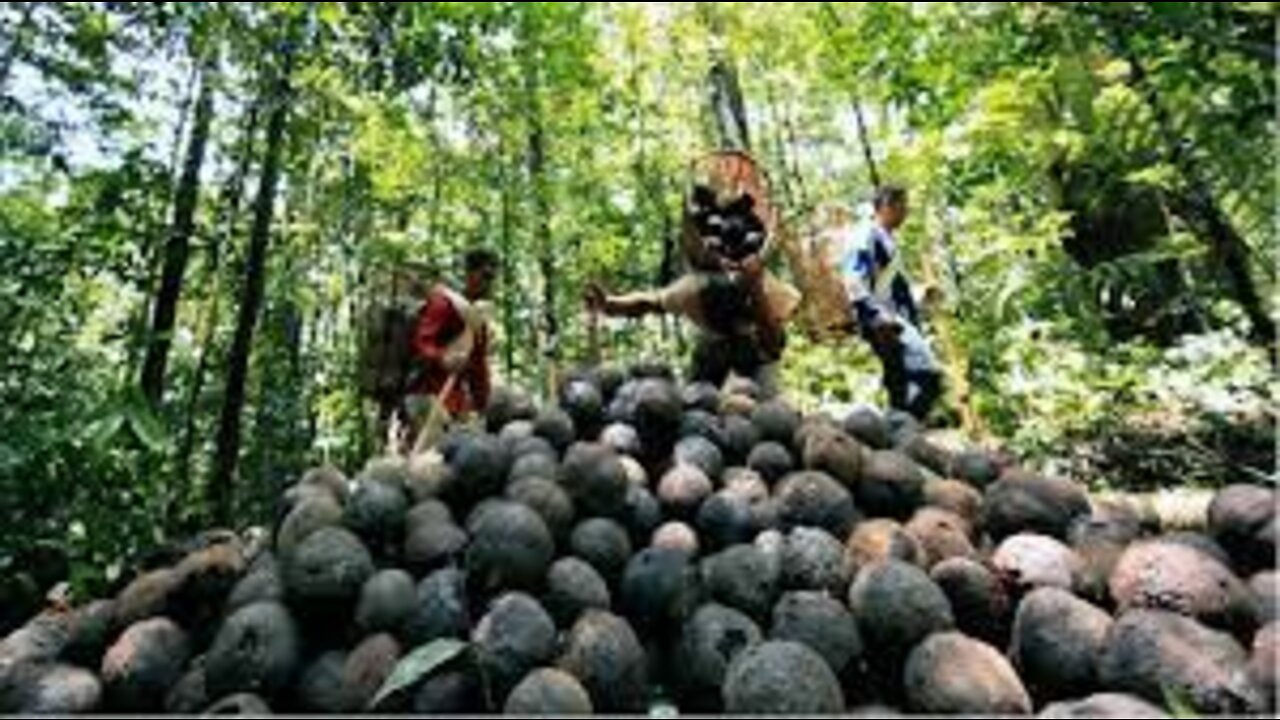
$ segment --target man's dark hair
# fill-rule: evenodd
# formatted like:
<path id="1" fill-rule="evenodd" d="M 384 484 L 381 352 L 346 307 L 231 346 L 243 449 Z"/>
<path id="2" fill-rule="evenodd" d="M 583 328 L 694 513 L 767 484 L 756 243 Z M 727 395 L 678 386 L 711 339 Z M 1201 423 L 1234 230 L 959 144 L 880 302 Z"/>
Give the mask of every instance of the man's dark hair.
<path id="1" fill-rule="evenodd" d="M 468 274 L 485 270 L 497 270 L 499 267 L 499 260 L 497 255 L 493 251 L 482 248 L 477 248 L 468 251 L 464 258 L 464 266 L 465 270 Z"/>
<path id="2" fill-rule="evenodd" d="M 906 188 L 900 185 L 887 185 L 878 189 L 874 196 L 874 207 L 877 211 L 886 207 L 895 206 L 904 204 L 908 198 L 908 192 Z"/>

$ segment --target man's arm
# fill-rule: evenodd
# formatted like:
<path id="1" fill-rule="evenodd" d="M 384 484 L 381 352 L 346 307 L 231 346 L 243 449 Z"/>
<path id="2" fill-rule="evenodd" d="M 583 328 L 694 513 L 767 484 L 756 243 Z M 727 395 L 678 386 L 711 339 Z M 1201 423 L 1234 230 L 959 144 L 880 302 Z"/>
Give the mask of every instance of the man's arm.
<path id="1" fill-rule="evenodd" d="M 596 284 L 590 284 L 587 289 L 585 298 L 588 308 L 609 316 L 634 318 L 664 312 L 663 304 L 654 292 L 641 292 L 612 296 L 606 294 L 602 287 Z"/>

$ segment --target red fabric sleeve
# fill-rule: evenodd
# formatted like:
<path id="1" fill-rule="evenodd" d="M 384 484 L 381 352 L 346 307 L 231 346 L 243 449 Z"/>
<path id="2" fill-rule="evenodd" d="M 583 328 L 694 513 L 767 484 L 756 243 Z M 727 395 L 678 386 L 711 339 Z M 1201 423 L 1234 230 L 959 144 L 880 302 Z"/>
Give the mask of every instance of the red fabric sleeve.
<path id="1" fill-rule="evenodd" d="M 443 371 L 442 361 L 448 345 L 464 328 L 464 320 L 445 295 L 435 291 L 428 298 L 420 312 L 417 326 L 414 333 L 413 346 L 414 355 L 425 363 L 430 372 Z"/>

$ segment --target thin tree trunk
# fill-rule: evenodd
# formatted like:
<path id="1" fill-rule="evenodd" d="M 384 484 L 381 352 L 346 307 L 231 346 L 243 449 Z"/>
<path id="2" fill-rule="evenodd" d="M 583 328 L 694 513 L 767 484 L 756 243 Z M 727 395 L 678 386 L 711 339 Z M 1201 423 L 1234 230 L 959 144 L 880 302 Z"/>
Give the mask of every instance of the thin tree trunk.
<path id="1" fill-rule="evenodd" d="M 774 186 L 781 194 L 780 199 L 782 206 L 793 209 L 797 207 L 798 195 L 791 178 L 787 144 L 784 138 L 782 114 L 778 100 L 776 88 L 772 82 L 766 82 L 765 86 L 766 92 L 766 101 L 773 131 L 771 135 L 775 159 L 774 166 L 779 169 Z"/>
<path id="2" fill-rule="evenodd" d="M 271 351 L 259 357 L 262 369 L 258 374 L 254 419 L 253 446 L 249 456 L 257 458 L 256 481 L 246 499 L 256 513 L 269 508 L 272 501 L 284 491 L 287 478 L 299 472 L 296 460 L 306 394 L 301 370 L 304 327 L 301 312 L 289 292 L 273 297 L 263 313 L 262 341 Z M 286 257 L 278 269 L 283 277 L 298 277 L 303 271 L 299 269 L 296 256 L 290 251 L 298 242 L 295 230 L 300 213 L 315 211 L 307 195 L 310 191 L 313 167 L 300 174 L 304 198 L 295 202 L 297 192 L 279 200 L 281 221 L 276 234 L 276 249 Z"/>
<path id="3" fill-rule="evenodd" d="M 1179 212 L 1198 233 L 1210 241 L 1214 255 L 1222 262 L 1231 291 L 1251 325 L 1251 341 L 1269 350 L 1274 358 L 1276 350 L 1277 329 L 1275 320 L 1271 314 L 1253 276 L 1252 250 L 1227 217 L 1215 198 L 1203 187 L 1193 181 L 1187 197 L 1175 200 Z"/>
<path id="4" fill-rule="evenodd" d="M 560 335 L 559 318 L 556 305 L 556 288 L 559 281 L 554 254 L 550 221 L 551 209 L 547 173 L 547 155 L 545 121 L 541 100 L 541 79 L 537 61 L 537 39 L 525 36 L 522 63 L 526 107 L 525 112 L 527 127 L 526 169 L 533 189 L 534 221 L 539 270 L 542 277 L 542 336 L 539 345 L 547 370 L 545 381 L 547 397 L 554 397 L 558 372 Z"/>
<path id="5" fill-rule="evenodd" d="M 535 184 L 535 222 L 539 255 L 539 266 L 542 277 L 543 340 L 542 344 L 543 356 L 548 364 L 547 387 L 552 394 L 557 382 L 558 365 L 560 357 L 560 326 L 557 305 L 557 285 L 559 281 L 552 242 L 550 218 L 551 208 L 547 193 L 545 137 L 539 121 L 530 132 L 530 163 L 529 170 Z"/>
<path id="6" fill-rule="evenodd" d="M 203 168 L 214 112 L 213 90 L 216 80 L 216 57 L 211 53 L 201 72 L 199 96 L 196 102 L 194 119 L 180 181 L 175 198 L 171 232 L 164 253 L 164 264 L 159 291 L 155 302 L 150 341 L 142 370 L 141 383 L 144 395 L 153 408 L 158 410 L 163 403 L 168 362 L 190 253 L 191 242 L 196 230 L 196 221 L 200 192 L 200 175 Z"/>
<path id="7" fill-rule="evenodd" d="M 515 299 L 517 291 L 517 282 L 515 270 L 514 251 L 512 195 L 509 185 L 506 153 L 502 152 L 498 160 L 501 216 L 500 241 L 502 256 L 503 285 L 502 290 L 502 312 L 505 344 L 504 355 L 507 383 L 512 382 L 515 374 L 517 335 L 518 331 L 515 319 Z"/>
<path id="8" fill-rule="evenodd" d="M 188 124 L 194 122 L 193 110 L 200 101 L 207 74 L 208 61 L 193 63 L 186 85 L 187 90 L 179 105 L 178 121 L 174 128 L 168 163 L 170 183 L 170 196 L 176 200 L 181 192 L 186 160 L 190 153 L 190 138 L 188 138 Z M 184 137 L 189 141 L 184 146 Z"/>
<path id="9" fill-rule="evenodd" d="M 710 89 L 710 99 L 722 149 L 750 151 L 752 147 L 744 101 L 742 96 L 737 73 L 729 64 L 728 60 L 722 59 L 714 62 L 709 72 L 708 81 Z"/>
<path id="10" fill-rule="evenodd" d="M 129 324 L 130 329 L 125 361 L 121 366 L 121 383 L 142 390 L 141 374 L 138 369 L 144 367 L 152 350 L 153 334 L 153 317 L 156 307 L 149 295 L 161 287 L 168 263 L 168 250 L 175 228 L 170 214 L 177 203 L 177 188 L 181 183 L 175 180 L 182 170 L 179 166 L 180 151 L 190 108 L 195 94 L 194 80 L 199 73 L 193 73 L 193 80 L 182 103 L 174 133 L 173 148 L 167 174 L 170 186 L 170 193 L 149 193 L 137 222 L 142 226 L 138 265 L 139 269 L 134 279 L 137 289 L 146 299 L 138 303 Z M 139 468 L 140 475 L 151 470 Z"/>
<path id="11" fill-rule="evenodd" d="M 217 226 L 219 235 L 209 246 L 209 272 L 211 280 L 210 301 L 201 323 L 197 343 L 199 356 L 185 405 L 185 424 L 178 456 L 178 477 L 180 481 L 191 476 L 191 464 L 194 456 L 198 430 L 199 405 L 206 386 L 215 335 L 221 322 L 222 294 L 222 264 L 224 249 L 232 241 L 241 212 L 247 176 L 253 159 L 260 116 L 258 103 L 254 102 L 248 110 L 246 126 L 238 164 L 223 189 Z"/>
<path id="12" fill-rule="evenodd" d="M 339 336 L 346 339 L 346 352 L 349 358 L 359 359 L 361 351 L 363 329 L 361 325 L 364 314 L 362 304 L 368 301 L 372 280 L 369 265 L 364 262 L 344 265 L 344 277 L 348 291 L 343 296 L 338 314 L 342 320 L 337 330 Z M 348 205 L 355 204 L 355 219 L 352 224 L 350 245 L 353 252 L 357 250 L 361 239 L 375 236 L 377 229 L 376 207 L 369 197 L 369 179 L 359 168 L 353 166 L 348 182 L 348 188 L 354 197 L 348 197 Z M 386 439 L 379 426 L 377 415 L 368 412 L 366 402 L 354 403 L 352 411 L 356 422 L 358 442 L 352 445 L 343 460 L 347 464 L 361 463 L 374 452 L 375 445 L 382 448 Z M 347 376 L 349 383 L 356 384 L 358 376 L 354 371 L 357 365 L 352 365 Z"/>
<path id="13" fill-rule="evenodd" d="M 707 77 L 711 113 L 715 121 L 720 147 L 726 150 L 752 151 L 752 145 L 747 110 L 738 72 L 732 59 L 722 48 L 725 42 L 724 24 L 716 3 L 699 2 L 698 7 L 702 20 L 714 41 L 710 52 L 711 62 Z"/>
<path id="14" fill-rule="evenodd" d="M 783 127 L 785 131 L 784 156 L 784 162 L 789 161 L 784 166 L 784 171 L 794 189 L 796 205 L 792 205 L 793 212 L 803 209 L 810 209 L 808 187 L 801 167 L 800 150 L 800 134 L 792 112 L 793 104 L 789 102 L 784 102 L 783 111 Z"/>
<path id="15" fill-rule="evenodd" d="M 272 308 L 264 313 L 262 336 L 264 341 L 278 349 L 267 356 L 270 360 L 259 374 L 254 409 L 253 451 L 248 455 L 257 459 L 255 477 L 261 481 L 253 487 L 247 499 L 257 511 L 265 508 L 284 491 L 287 478 L 298 473 L 297 459 L 304 444 L 298 433 L 305 427 L 306 388 L 302 367 L 303 338 L 305 329 L 302 315 L 294 301 L 287 296 L 274 300 Z M 292 261 L 280 269 L 286 277 L 296 276 L 297 268 Z M 286 244 L 282 237 L 280 245 Z"/>
<path id="16" fill-rule="evenodd" d="M 861 146 L 871 182 L 874 189 L 878 190 L 883 187 L 882 176 L 879 170 L 861 103 L 857 97 L 853 97 L 851 102 L 856 121 Z"/>
<path id="17" fill-rule="evenodd" d="M 660 179 L 655 183 L 656 188 L 655 193 L 659 206 L 662 210 L 662 235 L 664 243 L 664 257 L 663 262 L 664 286 L 674 281 L 680 263 L 679 252 L 679 229 L 680 225 L 666 207 L 666 186 L 664 181 Z M 688 345 L 683 325 L 678 318 L 670 318 L 674 325 L 674 332 L 678 354 L 682 356 L 687 352 Z"/>
<path id="18" fill-rule="evenodd" d="M 291 76 L 294 50 L 288 44 L 283 50 L 282 65 L 270 87 L 272 103 L 267 129 L 265 154 L 259 189 L 254 208 L 254 219 L 246 265 L 246 278 L 240 305 L 236 331 L 230 354 L 225 396 L 217 437 L 217 446 L 210 486 L 210 502 L 215 523 L 224 526 L 230 522 L 233 510 L 235 477 L 240 455 L 242 418 L 252 345 L 264 297 L 267 255 L 270 244 L 275 203 L 281 172 L 292 100 Z"/>
<path id="19" fill-rule="evenodd" d="M 445 233 L 445 175 L 447 171 L 440 159 L 445 156 L 438 134 L 434 130 L 431 134 L 432 149 L 435 160 L 432 164 L 431 210 L 428 220 L 428 233 L 433 242 L 440 242 L 449 236 Z M 404 226 L 408 225 L 407 213 L 404 219 Z"/>
<path id="20" fill-rule="evenodd" d="M 385 442 L 385 434 L 381 433 L 381 428 L 375 417 L 371 417 L 364 403 L 357 403 L 354 410 L 356 416 L 359 442 L 354 446 L 354 453 L 349 452 L 345 459 L 347 464 L 356 464 L 371 456 L 376 446 L 381 447 Z M 344 334 L 349 344 L 348 351 L 350 357 L 358 358 L 361 349 L 360 333 L 363 329 L 357 327 L 359 314 L 358 306 L 354 298 L 347 302 L 346 313 L 348 325 Z M 367 287 L 368 275 L 363 269 L 357 272 L 355 288 Z M 355 382 L 355 378 L 351 377 L 351 382 Z"/>
<path id="21" fill-rule="evenodd" d="M 873 188 L 877 190 L 882 187 L 882 176 L 879 169 L 865 116 L 860 99 L 857 94 L 851 91 L 850 96 L 851 107 L 854 114 L 859 140 Z M 843 23 L 832 3 L 823 1 L 822 8 L 830 33 L 840 27 Z"/>
<path id="22" fill-rule="evenodd" d="M 679 225 L 673 218 L 667 207 L 665 200 L 666 189 L 665 182 L 659 180 L 654 182 L 650 192 L 652 200 L 660 214 L 661 221 L 662 255 L 658 276 L 659 285 L 664 287 L 675 281 L 681 268 Z"/>

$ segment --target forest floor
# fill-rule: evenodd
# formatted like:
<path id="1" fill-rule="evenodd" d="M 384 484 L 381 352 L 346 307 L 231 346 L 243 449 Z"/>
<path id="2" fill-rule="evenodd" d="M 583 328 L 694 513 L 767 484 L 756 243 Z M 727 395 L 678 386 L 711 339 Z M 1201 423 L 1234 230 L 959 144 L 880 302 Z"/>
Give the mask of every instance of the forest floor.
<path id="1" fill-rule="evenodd" d="M 1215 489 L 1238 483 L 1276 484 L 1277 437 L 1275 417 L 1262 408 L 1228 418 L 1215 415 L 1190 416 L 1176 411 L 1158 411 L 1112 423 L 1084 437 L 1073 438 L 1062 449 L 1062 468 L 1064 473 L 1098 490 L 1150 492 L 1171 487 Z"/>

